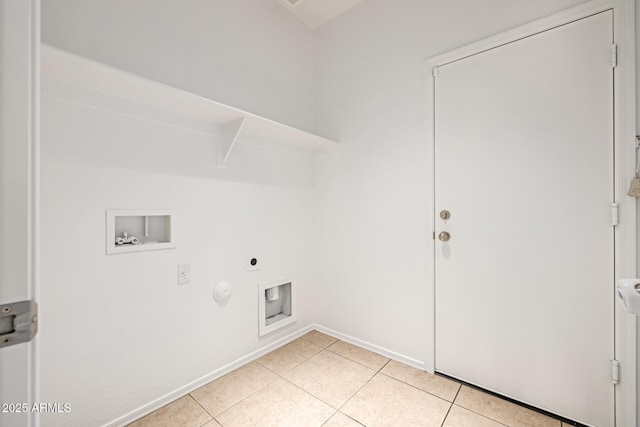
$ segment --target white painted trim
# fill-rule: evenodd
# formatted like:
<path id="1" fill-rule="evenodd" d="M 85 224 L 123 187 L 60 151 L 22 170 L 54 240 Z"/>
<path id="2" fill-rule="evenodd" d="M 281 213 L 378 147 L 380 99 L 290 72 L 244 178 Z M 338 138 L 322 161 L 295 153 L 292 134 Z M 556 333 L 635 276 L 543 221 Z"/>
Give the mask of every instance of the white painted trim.
<path id="1" fill-rule="evenodd" d="M 425 370 L 425 364 L 424 362 L 404 355 L 374 344 L 359 339 L 337 331 L 318 325 L 314 325 L 314 328 L 320 332 L 324 333 L 340 340 L 357 346 L 381 355 L 404 364 L 414 367 L 421 370 Z"/>
<path id="2" fill-rule="evenodd" d="M 223 135 L 222 142 L 220 145 L 221 150 L 218 161 L 218 167 L 226 167 L 226 163 L 237 141 L 246 120 L 246 116 L 237 120 L 228 123 L 223 126 Z"/>
<path id="3" fill-rule="evenodd" d="M 442 66 L 454 61 L 470 56 L 528 37 L 591 15 L 619 7 L 620 2 L 626 2 L 632 0 L 594 0 L 583 4 L 504 32 L 495 35 L 430 58 L 425 61 L 429 76 L 432 77 L 431 70 L 435 67 Z"/>
<path id="4" fill-rule="evenodd" d="M 41 103 L 40 84 L 40 71 L 41 5 L 40 0 L 30 0 L 29 5 L 30 33 L 29 46 L 30 52 L 29 69 L 30 67 L 29 122 L 30 131 L 29 140 L 29 181 L 28 185 L 29 197 L 28 201 L 29 229 L 28 277 L 30 298 L 40 304 L 40 169 L 40 107 Z M 28 351 L 29 363 L 28 374 L 30 404 L 40 402 L 40 334 L 37 334 L 29 344 Z M 36 427 L 40 425 L 40 413 L 29 413 L 28 422 L 29 427 Z"/>
<path id="5" fill-rule="evenodd" d="M 166 405 L 186 395 L 208 383 L 259 358 L 268 353 L 287 344 L 314 329 L 319 329 L 317 326 L 312 324 L 302 328 L 259 349 L 203 376 L 136 409 L 114 420 L 103 425 L 102 427 L 121 427 L 133 422 Z"/>
<path id="6" fill-rule="evenodd" d="M 616 280 L 626 277 L 633 277 L 637 270 L 636 240 L 638 231 L 636 225 L 636 199 L 627 196 L 628 185 L 635 172 L 636 99 L 636 59 L 635 36 L 635 5 L 633 0 L 617 0 L 614 6 L 614 32 L 615 42 L 618 46 L 618 64 L 615 70 L 615 146 L 616 154 L 615 187 L 621 221 L 616 230 Z M 616 306 L 616 337 L 615 354 L 621 366 L 621 381 L 616 387 L 616 426 L 637 426 L 637 328 L 636 317 L 627 313 L 618 299 L 614 297 Z"/>
<path id="7" fill-rule="evenodd" d="M 636 200 L 625 195 L 629 177 L 635 173 L 635 154 L 634 147 L 636 130 L 635 115 L 635 17 L 633 0 L 594 0 L 511 30 L 436 56 L 425 61 L 426 116 L 427 142 L 434 148 L 434 68 L 517 40 L 607 10 L 614 10 L 614 37 L 618 47 L 618 65 L 615 69 L 615 147 L 616 151 L 615 184 L 622 223 L 616 230 L 616 259 L 615 272 L 616 278 L 636 276 Z M 616 302 L 615 354 L 621 366 L 621 382 L 616 388 L 616 426 L 636 426 L 636 384 L 637 380 L 636 327 L 636 317 L 627 315 L 620 304 Z M 435 371 L 435 276 L 428 284 L 429 300 L 425 302 L 431 309 L 427 343 L 434 352 L 425 363 L 425 369 L 430 372 Z M 615 302 L 615 283 L 611 284 L 612 298 Z M 434 226 L 435 212 L 431 211 L 429 219 Z M 432 182 L 430 199 L 434 200 L 435 189 Z M 435 171 L 433 148 L 430 159 Z"/>

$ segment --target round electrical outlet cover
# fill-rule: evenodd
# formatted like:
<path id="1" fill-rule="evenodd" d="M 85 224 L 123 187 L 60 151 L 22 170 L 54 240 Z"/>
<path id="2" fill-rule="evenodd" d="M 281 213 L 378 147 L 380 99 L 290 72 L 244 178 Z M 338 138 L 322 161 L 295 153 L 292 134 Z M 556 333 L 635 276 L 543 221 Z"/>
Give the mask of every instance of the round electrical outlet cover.
<path id="1" fill-rule="evenodd" d="M 226 281 L 221 281 L 214 287 L 213 296 L 215 300 L 221 305 L 225 305 L 231 297 L 231 284 Z"/>

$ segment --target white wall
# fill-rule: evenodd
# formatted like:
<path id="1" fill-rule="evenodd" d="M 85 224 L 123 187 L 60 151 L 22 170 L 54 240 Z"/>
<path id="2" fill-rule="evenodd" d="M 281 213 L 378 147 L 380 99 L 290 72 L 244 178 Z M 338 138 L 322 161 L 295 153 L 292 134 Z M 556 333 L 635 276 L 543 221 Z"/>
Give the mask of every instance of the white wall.
<path id="1" fill-rule="evenodd" d="M 166 111 L 155 122 L 59 100 L 65 86 L 45 79 L 42 112 L 42 191 L 41 402 L 71 403 L 71 413 L 42 415 L 43 426 L 104 425 L 310 324 L 316 316 L 309 262 L 312 220 L 312 160 L 305 156 L 239 143 L 231 155 L 228 170 L 216 168 L 218 137 L 209 133 L 195 132 L 163 123 Z M 258 0 L 228 1 L 93 1 L 54 0 L 43 2 L 43 42 L 299 127 L 313 128 L 313 33 L 274 2 Z M 105 209 L 176 209 L 176 250 L 110 255 L 105 255 Z M 297 279 L 299 312 L 297 323 L 258 340 L 257 283 L 291 277 Z M 234 295 L 225 307 L 217 306 L 212 297 L 213 286 L 222 279 L 232 282 Z M 263 255 L 261 271 L 245 273 L 245 254 L 253 249 Z M 177 286 L 177 264 L 190 264 L 192 284 Z"/>
<path id="2" fill-rule="evenodd" d="M 42 401 L 71 403 L 70 414 L 43 414 L 43 426 L 99 425 L 113 420 L 226 365 L 310 323 L 314 315 L 307 261 L 311 227 L 311 193 L 305 171 L 310 170 L 310 159 L 240 144 L 230 167 L 240 176 L 254 154 L 274 169 L 244 174 L 265 184 L 211 179 L 215 166 L 215 137 L 44 97 L 42 113 L 42 284 L 41 311 Z M 109 208 L 175 209 L 177 249 L 113 255 L 105 255 L 105 210 Z M 258 282 L 297 277 L 300 312 L 297 323 L 265 339 L 258 340 Z M 222 279 L 232 282 L 234 295 L 225 307 L 218 306 L 212 298 L 213 286 Z M 262 270 L 245 273 L 245 254 L 253 249 L 264 255 Z M 177 264 L 191 264 L 191 285 L 177 286 Z M 291 165 L 294 175 L 280 174 L 282 162 Z"/>
<path id="3" fill-rule="evenodd" d="M 191 92 L 288 124 L 308 130 L 314 129 L 314 69 L 313 32 L 275 1 L 269 0 L 179 0 L 47 0 L 42 2 L 42 39 L 46 43 Z"/>
<path id="4" fill-rule="evenodd" d="M 318 303 L 332 308 L 319 314 L 318 323 L 402 354 L 420 363 L 432 359 L 433 349 L 427 347 L 427 330 L 432 327 L 427 316 L 427 284 L 432 276 L 429 260 L 432 256 L 431 202 L 428 198 L 432 172 L 425 140 L 425 124 L 424 59 L 581 3 L 577 0 L 512 1 L 508 0 L 462 1 L 451 2 L 416 0 L 368 0 L 321 28 L 317 33 L 318 65 L 318 127 L 321 132 L 339 137 L 340 149 L 320 164 L 316 202 L 317 247 L 323 261 L 318 280 L 322 287 L 322 300 Z"/>
<path id="5" fill-rule="evenodd" d="M 426 199 L 431 173 L 424 139 L 424 59 L 583 2 L 579 0 L 499 0 L 443 2 L 432 0 L 368 0 L 312 34 L 273 1 L 212 2 L 47 0 L 43 6 L 43 42 L 306 129 L 316 129 L 341 141 L 340 147 L 319 163 L 317 188 L 310 189 L 309 160 L 239 145 L 228 173 L 213 169 L 215 150 L 210 137 L 46 99 L 43 108 L 43 376 L 43 401 L 71 401 L 76 424 L 92 425 L 112 419 L 260 347 L 255 335 L 257 311 L 252 289 L 256 282 L 295 273 L 304 285 L 297 326 L 315 322 L 423 363 L 433 352 L 427 346 L 426 284 L 431 276 L 431 201 Z M 111 207 L 177 208 L 180 232 L 176 251 L 104 256 L 103 210 Z M 258 245 L 272 258 L 268 268 L 252 275 L 243 272 L 244 251 Z M 236 293 L 228 306 L 220 309 L 210 298 L 211 287 L 221 278 L 233 281 Z M 184 262 L 192 265 L 193 284 L 183 287 L 175 286 L 175 266 Z M 84 236 L 86 246 L 60 245 L 69 235 Z M 63 425 L 67 419 L 53 414 L 44 425 Z M 288 174 L 272 169 L 273 164 L 294 166 Z M 169 315 L 179 306 L 180 320 Z"/>

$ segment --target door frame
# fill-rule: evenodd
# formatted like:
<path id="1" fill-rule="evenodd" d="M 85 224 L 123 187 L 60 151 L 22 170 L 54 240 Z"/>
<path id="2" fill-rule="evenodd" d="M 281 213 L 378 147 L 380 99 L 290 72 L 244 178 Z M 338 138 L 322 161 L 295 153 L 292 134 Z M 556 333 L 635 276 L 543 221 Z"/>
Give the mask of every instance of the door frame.
<path id="1" fill-rule="evenodd" d="M 18 41 L 11 44 L 3 40 L 13 54 L 20 55 L 20 62 L 24 62 L 24 67 L 16 72 L 16 66 L 6 73 L 7 80 L 20 86 L 21 96 L 25 96 L 24 109 L 20 112 L 26 116 L 26 125 L 9 123 L 20 137 L 9 143 L 26 145 L 26 156 L 14 159 L 16 162 L 27 163 L 25 175 L 17 176 L 16 180 L 27 185 L 27 204 L 14 207 L 26 213 L 27 221 L 25 233 L 27 237 L 26 266 L 26 281 L 20 285 L 20 294 L 29 299 L 39 303 L 40 281 L 40 103 L 40 84 L 41 4 L 40 0 L 24 0 L 16 3 L 10 11 L 10 17 L 16 24 L 11 34 L 16 35 Z M 22 384 L 9 384 L 9 390 L 20 390 L 20 396 L 24 390 L 28 402 L 5 402 L 12 403 L 28 404 L 28 409 L 19 420 L 29 427 L 40 425 L 40 413 L 30 411 L 32 405 L 40 402 L 40 381 L 39 334 L 28 342 L 17 344 L 19 355 L 26 357 L 26 361 L 18 366 L 13 365 L 14 360 L 10 359 L 3 369 L 13 371 L 12 381 L 21 380 Z"/>
<path id="2" fill-rule="evenodd" d="M 519 27 L 430 58 L 425 61 L 426 117 L 426 131 L 431 163 L 435 172 L 435 79 L 438 67 L 446 64 L 607 10 L 612 10 L 614 18 L 614 40 L 618 47 L 618 60 L 614 72 L 614 188 L 614 196 L 619 206 L 621 222 L 614 230 L 615 246 L 615 279 L 637 276 L 636 246 L 637 235 L 636 224 L 636 199 L 626 196 L 630 178 L 635 175 L 636 108 L 635 57 L 635 0 L 593 0 L 588 2 Z M 621 376 L 619 384 L 615 388 L 615 408 L 616 426 L 636 425 L 636 390 L 637 372 L 636 343 L 637 339 L 636 317 L 627 313 L 616 297 L 615 310 L 614 353 L 621 366 Z M 429 298 L 427 305 L 429 322 L 427 344 L 431 350 L 424 364 L 426 370 L 433 373 L 435 369 L 435 247 L 432 239 L 430 263 L 432 275 L 427 287 Z M 429 221 L 435 231 L 435 177 L 432 173 L 428 196 L 432 204 Z M 611 283 L 611 294 L 614 299 L 614 283 Z"/>

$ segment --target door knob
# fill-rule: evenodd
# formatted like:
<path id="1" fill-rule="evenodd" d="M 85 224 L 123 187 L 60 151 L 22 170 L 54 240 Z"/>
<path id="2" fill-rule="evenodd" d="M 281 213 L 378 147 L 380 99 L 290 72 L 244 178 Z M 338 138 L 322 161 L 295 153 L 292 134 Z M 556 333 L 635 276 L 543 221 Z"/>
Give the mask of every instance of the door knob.
<path id="1" fill-rule="evenodd" d="M 440 232 L 438 236 L 439 240 L 445 242 L 449 241 L 451 237 L 450 233 L 443 231 L 444 232 Z"/>
<path id="2" fill-rule="evenodd" d="M 442 210 L 439 215 L 442 220 L 445 221 L 446 221 L 451 217 L 451 213 L 447 210 Z"/>

